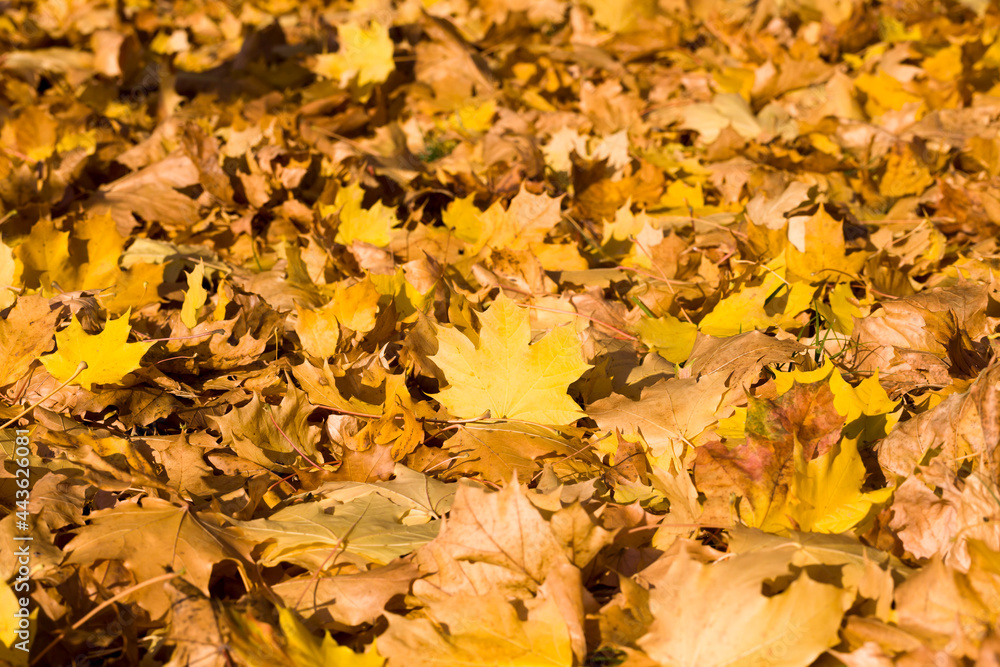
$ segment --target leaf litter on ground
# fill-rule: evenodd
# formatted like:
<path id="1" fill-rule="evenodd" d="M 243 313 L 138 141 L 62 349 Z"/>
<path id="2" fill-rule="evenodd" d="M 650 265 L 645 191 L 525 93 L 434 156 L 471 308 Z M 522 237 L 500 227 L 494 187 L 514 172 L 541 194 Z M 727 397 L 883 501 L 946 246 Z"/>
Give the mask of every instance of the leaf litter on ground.
<path id="1" fill-rule="evenodd" d="M 0 20 L 0 373 L 2 538 L 12 545 L 30 517 L 30 591 L 18 589 L 18 556 L 0 548 L 0 663 L 15 665 L 473 665 L 992 665 L 1000 661 L 1000 387 L 998 383 L 1000 180 L 1000 10 L 981 0 L 821 3 L 396 0 L 62 3 L 22 0 L 6 6 Z M 31 612 L 27 644 L 12 621 L 26 594 Z M 14 427 L 28 432 L 31 456 L 15 458 Z M 29 471 L 30 495 L 18 488 L 18 468 Z"/>

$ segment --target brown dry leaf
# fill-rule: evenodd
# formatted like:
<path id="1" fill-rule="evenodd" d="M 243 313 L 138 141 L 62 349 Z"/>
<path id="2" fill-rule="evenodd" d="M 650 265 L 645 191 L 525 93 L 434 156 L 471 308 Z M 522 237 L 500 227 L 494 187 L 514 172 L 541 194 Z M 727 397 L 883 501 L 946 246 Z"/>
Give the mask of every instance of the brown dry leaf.
<path id="1" fill-rule="evenodd" d="M 236 205 L 233 199 L 234 193 L 228 176 L 221 166 L 218 142 L 216 138 L 208 135 L 197 125 L 190 123 L 184 126 L 181 137 L 181 145 L 186 155 L 196 167 L 200 176 L 200 181 L 205 189 L 224 204 L 231 206 Z"/>
<path id="2" fill-rule="evenodd" d="M 234 449 L 242 457 L 266 467 L 277 466 L 307 467 L 311 462 L 319 464 L 316 446 L 319 439 L 320 428 L 307 423 L 311 410 L 305 394 L 290 385 L 279 406 L 274 408 L 255 394 L 247 405 L 233 410 L 221 417 L 213 418 L 222 434 L 223 442 Z"/>
<path id="3" fill-rule="evenodd" d="M 457 492 L 450 516 L 445 520 L 439 535 L 431 542 L 417 551 L 414 560 L 426 576 L 414 583 L 414 593 L 426 599 L 438 599 L 457 594 L 480 595 L 494 590 L 524 598 L 537 590 L 551 570 L 560 564 L 569 562 L 570 551 L 554 533 L 552 528 L 526 496 L 523 487 L 514 480 L 498 492 L 489 492 L 471 484 L 461 483 Z"/>
<path id="4" fill-rule="evenodd" d="M 324 501 L 305 502 L 282 508 L 265 518 L 248 521 L 233 521 L 233 532 L 245 542 L 262 546 L 259 562 L 268 568 L 284 561 L 314 571 L 336 566 L 345 560 L 361 566 L 370 563 L 386 565 L 395 558 L 408 554 L 436 537 L 441 525 L 441 520 L 424 517 L 410 518 L 410 509 L 378 494 L 372 493 L 343 503 Z"/>
<path id="5" fill-rule="evenodd" d="M 526 424 L 503 423 L 491 425 L 469 425 L 460 427 L 455 436 L 445 442 L 445 452 L 456 459 L 445 468 L 449 475 L 475 474 L 489 481 L 498 483 L 511 481 L 515 476 L 521 479 L 533 479 L 540 470 L 545 461 L 554 462 L 566 460 L 585 461 L 589 459 L 587 445 L 545 428 Z"/>
<path id="6" fill-rule="evenodd" d="M 949 469 L 937 464 L 923 475 L 919 473 L 906 479 L 895 492 L 892 505 L 893 515 L 889 525 L 898 535 L 906 551 L 918 558 L 941 557 L 946 565 L 965 572 L 971 564 L 967 543 L 975 539 L 987 549 L 1000 552 L 1000 532 L 995 527 L 1000 518 L 1000 505 L 997 501 L 997 485 L 977 474 L 959 480 Z M 934 491 L 927 486 L 929 481 L 937 487 Z"/>
<path id="7" fill-rule="evenodd" d="M 137 224 L 136 213 L 145 220 L 173 227 L 185 225 L 191 220 L 197 218 L 199 208 L 195 201 L 176 190 L 191 186 L 199 182 L 199 171 L 188 157 L 178 153 L 142 169 L 111 184 L 92 196 L 85 204 L 86 208 L 99 213 L 110 212 L 116 223 L 120 232 L 126 233 Z"/>
<path id="8" fill-rule="evenodd" d="M 482 595 L 456 594 L 447 598 L 433 602 L 426 608 L 424 618 L 406 619 L 393 615 L 388 616 L 389 629 L 376 640 L 379 652 L 387 657 L 389 667 L 429 667 L 444 664 L 483 665 L 547 665 L 569 667 L 573 664 L 570 633 L 556 603 L 551 598 L 537 598 L 527 603 L 527 616 L 523 620 L 517 609 L 496 592 L 489 592 Z"/>
<path id="9" fill-rule="evenodd" d="M 724 405 L 729 374 L 724 371 L 687 379 L 669 378 L 642 389 L 639 400 L 633 400 L 621 395 L 613 395 L 588 406 L 588 413 L 604 431 L 617 429 L 625 433 L 641 432 L 653 456 L 660 457 L 672 452 L 674 456 L 679 456 L 685 447 L 696 444 L 700 435 L 717 420 L 716 411 Z"/>
<path id="10" fill-rule="evenodd" d="M 98 394 L 80 395 L 76 405 L 78 411 L 100 412 L 113 406 L 118 413 L 123 424 L 131 428 L 135 426 L 146 427 L 160 419 L 167 418 L 183 407 L 183 403 L 165 388 L 159 387 L 149 387 L 140 384 L 122 389 L 105 389 Z M 142 375 L 145 369 L 139 369 L 134 375 Z"/>
<path id="11" fill-rule="evenodd" d="M 157 463 L 164 468 L 167 479 L 167 484 L 185 497 L 196 497 L 207 498 L 224 495 L 242 487 L 244 479 L 217 475 L 215 471 L 205 460 L 205 449 L 191 443 L 191 438 L 183 434 L 165 437 L 148 436 L 145 441 L 157 454 Z"/>
<path id="12" fill-rule="evenodd" d="M 775 566 L 772 553 L 740 555 L 715 563 L 703 564 L 682 547 L 676 555 L 665 557 L 641 574 L 651 585 L 649 607 L 654 619 L 645 635 L 636 643 L 658 663 L 683 666 L 750 665 L 760 661 L 790 667 L 805 667 L 826 650 L 839 642 L 838 632 L 843 614 L 850 603 L 849 597 L 837 586 L 817 583 L 803 572 L 776 595 L 766 596 L 761 592 L 762 582 L 774 575 Z M 671 612 L 683 608 L 683 615 L 675 616 Z"/>
<path id="13" fill-rule="evenodd" d="M 173 3 L 163 12 L 145 2 L 18 0 L 0 11 L 0 354 L 3 421 L 18 417 L 0 437 L 0 539 L 34 536 L 30 588 L 19 591 L 16 554 L 0 548 L 0 663 L 71 664 L 415 665 L 433 663 L 628 665 L 696 664 L 1000 665 L 1000 541 L 997 536 L 1000 201 L 1000 14 L 985 0 L 950 1 L 941 13 L 913 2 L 796 2 L 441 0 L 422 3 Z M 13 647 L 22 594 L 32 615 L 30 653 Z M 89 336 L 74 356 L 68 336 L 107 328 L 116 327 L 120 340 Z M 88 372 L 63 387 L 83 360 Z"/>
<path id="14" fill-rule="evenodd" d="M 997 448 L 1000 443 L 1000 428 L 997 424 L 1000 393 L 997 383 L 1000 379 L 1000 366 L 993 365 L 977 377 L 967 391 L 952 394 L 930 410 L 900 424 L 877 445 L 879 463 L 887 475 L 903 478 L 911 475 L 917 466 L 936 460 L 957 471 L 970 459 L 978 467 L 993 476 L 999 465 Z"/>
<path id="15" fill-rule="evenodd" d="M 216 648 L 224 642 L 220 630 L 215 609 L 210 598 L 203 596 L 197 588 L 182 580 L 170 583 L 165 587 L 173 599 L 170 629 L 165 639 L 167 645 L 176 647 L 168 665 L 174 667 L 193 664 L 204 665 L 208 667 L 223 667 L 226 663 L 226 656 Z"/>
<path id="16" fill-rule="evenodd" d="M 160 364 L 161 371 L 170 372 L 177 368 L 192 371 L 201 368 L 220 370 L 229 370 L 248 365 L 258 360 L 269 345 L 274 342 L 275 332 L 283 323 L 284 315 L 276 312 L 262 299 L 256 295 L 237 294 L 232 298 L 239 308 L 232 318 L 201 322 L 190 330 L 180 321 L 180 313 L 176 311 L 176 319 L 171 322 L 176 338 L 165 343 L 172 359 Z"/>
<path id="17" fill-rule="evenodd" d="M 34 360 L 44 352 L 51 344 L 59 311 L 50 309 L 48 300 L 38 296 L 24 296 L 17 299 L 7 316 L 0 324 L 0 368 L 4 369 L 0 375 L 0 386 L 5 386 L 17 381 L 26 373 Z"/>
<path id="18" fill-rule="evenodd" d="M 985 285 L 958 285 L 950 288 L 929 290 L 918 295 L 885 302 L 868 316 L 860 319 L 854 329 L 853 340 L 858 344 L 854 354 L 858 370 L 871 372 L 878 368 L 883 381 L 898 385 L 902 391 L 925 385 L 951 384 L 951 376 L 964 370 L 956 363 L 955 355 L 962 347 L 962 336 L 978 340 L 995 326 L 986 314 L 987 296 Z"/>
<path id="19" fill-rule="evenodd" d="M 690 369 L 692 378 L 715 373 L 721 373 L 728 376 L 726 386 L 739 396 L 739 391 L 748 389 L 758 378 L 763 367 L 773 364 L 783 364 L 793 360 L 796 355 L 804 352 L 805 348 L 794 341 L 777 339 L 757 331 L 753 331 L 722 339 L 701 334 L 697 338 L 685 367 Z"/>
<path id="20" fill-rule="evenodd" d="M 384 614 L 386 605 L 391 599 L 408 593 L 412 583 L 420 574 L 416 566 L 409 562 L 397 560 L 385 566 L 358 573 L 314 576 L 304 576 L 277 584 L 272 588 L 289 608 L 294 609 L 315 625 L 338 628 L 359 626 L 366 623 L 373 623 Z"/>
<path id="21" fill-rule="evenodd" d="M 154 498 L 144 498 L 141 504 L 131 504 L 90 513 L 88 525 L 78 529 L 66 548 L 68 564 L 88 565 L 100 560 L 119 560 L 134 573 L 137 583 L 167 572 L 184 572 L 183 577 L 197 587 L 206 596 L 210 595 L 208 586 L 214 564 L 224 560 L 232 560 L 241 567 L 250 559 L 240 544 L 224 534 L 220 516 L 209 513 L 196 513 L 187 508 Z M 154 618 L 160 618 L 171 606 L 170 596 L 163 587 L 146 587 L 138 599 Z"/>
<path id="22" fill-rule="evenodd" d="M 971 586 L 968 577 L 944 564 L 941 558 L 937 556 L 899 586 L 895 594 L 896 625 L 932 648 L 942 649 L 956 659 L 976 656 L 981 638 L 997 620 L 997 608 L 994 604 L 995 599 L 981 599 Z M 995 579 L 995 571 L 990 578 Z"/>
<path id="23" fill-rule="evenodd" d="M 798 460 L 808 462 L 828 452 L 839 440 L 844 418 L 833 408 L 834 394 L 827 383 L 795 384 L 791 390 L 774 400 L 749 399 L 745 442 L 731 448 L 720 442 L 712 442 L 697 448 L 694 471 L 696 486 L 711 499 L 705 511 L 724 518 L 730 513 L 727 509 L 730 494 L 743 498 L 747 506 L 739 505 L 739 516 L 752 526 L 767 527 L 780 530 L 785 521 L 783 514 Z"/>

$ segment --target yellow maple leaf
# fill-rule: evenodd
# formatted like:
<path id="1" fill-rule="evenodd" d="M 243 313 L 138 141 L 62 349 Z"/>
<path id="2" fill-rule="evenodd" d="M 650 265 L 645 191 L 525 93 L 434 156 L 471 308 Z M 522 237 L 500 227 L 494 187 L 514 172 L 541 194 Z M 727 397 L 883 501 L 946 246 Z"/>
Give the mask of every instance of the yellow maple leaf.
<path id="1" fill-rule="evenodd" d="M 417 312 L 425 312 L 433 302 L 436 287 L 432 286 L 427 291 L 423 292 L 406 279 L 405 270 L 398 266 L 395 274 L 370 274 L 368 277 L 381 296 L 391 296 L 399 321 L 411 321 Z"/>
<path id="2" fill-rule="evenodd" d="M 15 287 L 15 278 L 19 272 L 18 263 L 14 256 L 14 250 L 2 242 L 2 237 L 0 237 L 0 310 L 9 306 L 15 301 L 15 292 L 8 288 Z"/>
<path id="3" fill-rule="evenodd" d="M 501 665 L 509 667 L 569 667 L 574 663 L 570 637 L 566 623 L 556 602 L 550 597 L 539 596 L 519 614 L 518 610 L 495 590 L 482 595 L 457 593 L 442 601 L 431 601 L 421 619 L 390 615 L 388 630 L 377 638 L 377 650 L 389 659 L 390 664 L 412 667 L 435 667 L 441 665 L 462 665 L 466 667 L 481 667 Z"/>
<path id="4" fill-rule="evenodd" d="M 328 307 L 317 309 L 305 309 L 297 306 L 296 309 L 298 317 L 293 325 L 304 350 L 314 357 L 325 359 L 335 354 L 340 338 L 340 332 L 339 323 L 334 312 Z"/>
<path id="5" fill-rule="evenodd" d="M 921 164 L 910 150 L 891 152 L 887 159 L 885 172 L 879 184 L 879 193 L 884 196 L 895 198 L 922 193 L 929 187 L 934 184 L 935 180 L 926 167 Z"/>
<path id="6" fill-rule="evenodd" d="M 39 284 L 47 288 L 51 283 L 50 273 L 64 266 L 71 266 L 69 250 L 69 231 L 59 231 L 54 220 L 44 218 L 33 225 L 28 237 L 14 249 L 14 255 L 22 265 L 21 280 L 29 287 Z M 68 285 L 63 289 L 71 289 Z"/>
<path id="7" fill-rule="evenodd" d="M 747 286 L 724 298 L 699 322 L 699 330 L 705 334 L 723 337 L 772 326 L 787 327 L 796 325 L 795 316 L 809 308 L 812 302 L 813 289 L 808 284 L 796 281 L 790 282 L 784 280 L 785 268 L 783 258 L 779 257 L 765 265 L 767 271 L 761 284 L 756 286 Z"/>
<path id="8" fill-rule="evenodd" d="M 620 33 L 634 30 L 656 14 L 656 3 L 649 0 L 627 0 L 623 2 L 616 2 L 609 0 L 587 0 L 584 4 L 592 10 L 594 22 L 612 32 Z"/>
<path id="9" fill-rule="evenodd" d="M 472 202 L 472 196 L 453 202 L 446 211 L 445 224 L 455 231 L 456 236 L 472 244 L 467 253 L 474 255 L 484 248 L 520 250 L 530 249 L 534 251 L 542 245 L 547 234 L 561 219 L 560 209 L 562 198 L 531 194 L 523 185 L 505 210 L 500 200 L 495 201 L 486 211 L 480 211 Z"/>
<path id="10" fill-rule="evenodd" d="M 831 329 L 838 333 L 849 336 L 853 333 L 854 323 L 854 317 L 862 317 L 864 313 L 859 305 L 859 301 L 854 295 L 849 283 L 843 282 L 836 285 L 829 293 L 829 305 L 820 301 L 816 302 L 816 309 L 826 321 Z"/>
<path id="11" fill-rule="evenodd" d="M 70 379 L 76 371 L 80 363 L 85 361 L 88 367 L 75 378 L 74 383 L 89 389 L 95 384 L 105 384 L 116 383 L 129 373 L 139 368 L 141 358 L 154 343 L 150 342 L 126 343 L 131 328 L 128 323 L 131 311 L 127 312 L 116 320 L 108 320 L 103 331 L 95 335 L 87 334 L 78 320 L 73 315 L 70 325 L 56 334 L 57 350 L 54 354 L 41 357 L 41 361 L 50 374 L 62 383 Z"/>
<path id="12" fill-rule="evenodd" d="M 853 529 L 868 516 L 874 506 L 886 502 L 893 494 L 895 488 L 885 488 L 865 493 L 861 492 L 866 472 L 864 464 L 858 451 L 856 440 L 844 438 L 837 447 L 810 462 L 801 457 L 796 459 L 795 473 L 784 513 L 793 523 L 796 529 L 809 532 L 840 533 Z"/>
<path id="13" fill-rule="evenodd" d="M 292 610 L 282 607 L 278 608 L 280 626 L 285 636 L 285 651 L 292 667 L 305 667 L 322 664 L 343 667 L 380 667 L 385 663 L 385 659 L 379 655 L 373 644 L 363 653 L 356 653 L 349 647 L 339 645 L 329 633 L 324 631 L 322 638 L 317 638 L 296 615 Z"/>
<path id="14" fill-rule="evenodd" d="M 342 284 L 337 285 L 334 296 L 327 305 L 317 309 L 297 308 L 298 318 L 295 324 L 295 328 L 306 351 L 318 358 L 326 358 L 335 354 L 340 337 L 340 325 L 352 331 L 364 333 L 371 331 L 375 326 L 380 294 L 375 284 L 367 276 L 364 280 L 348 286 Z"/>
<path id="15" fill-rule="evenodd" d="M 831 217 L 822 206 L 814 215 L 798 222 L 804 227 L 801 232 L 799 247 L 790 241 L 786 248 L 787 267 L 790 279 L 799 278 L 815 282 L 828 281 L 841 282 L 850 280 L 859 272 L 867 257 L 866 253 L 858 252 L 847 255 L 843 229 L 843 223 Z M 788 233 L 791 240 L 793 232 L 791 228 Z"/>
<path id="16" fill-rule="evenodd" d="M 603 229 L 602 245 L 607 245 L 612 241 L 626 241 L 638 235 L 651 221 L 649 216 L 643 210 L 634 215 L 631 210 L 632 204 L 630 196 L 623 205 L 617 210 L 613 221 L 605 221 Z"/>
<path id="17" fill-rule="evenodd" d="M 340 48 L 337 53 L 317 56 L 316 62 L 312 69 L 318 75 L 338 80 L 343 88 L 355 77 L 358 85 L 363 86 L 369 83 L 383 83 L 395 68 L 393 58 L 394 46 L 386 27 L 375 20 L 367 25 L 356 23 L 346 23 L 338 26 Z"/>
<path id="18" fill-rule="evenodd" d="M 114 292 L 107 298 L 102 299 L 102 304 L 110 313 L 119 314 L 129 309 L 138 310 L 150 304 L 161 302 L 157 288 L 163 281 L 163 275 L 166 264 L 159 264 L 142 262 L 134 264 L 120 273 L 114 287 Z"/>
<path id="19" fill-rule="evenodd" d="M 442 213 L 442 222 L 460 239 L 470 243 L 477 243 L 482 233 L 482 224 L 480 217 L 483 212 L 474 204 L 475 192 L 466 197 L 454 199 Z"/>
<path id="20" fill-rule="evenodd" d="M 68 286 L 61 283 L 62 289 L 94 289 L 111 287 L 116 281 L 120 273 L 118 262 L 123 250 L 126 240 L 118 231 L 115 221 L 109 213 L 89 217 L 75 224 L 73 236 L 85 241 L 87 248 L 87 263 L 80 265 L 74 276 L 67 270 L 66 279 L 72 283 Z"/>
<path id="21" fill-rule="evenodd" d="M 478 345 L 456 329 L 443 327 L 438 330 L 439 352 L 431 359 L 444 373 L 449 385 L 434 397 L 458 418 L 476 418 L 488 411 L 492 418 L 512 418 L 548 424 L 568 424 L 583 416 L 578 406 L 566 393 L 568 386 L 590 366 L 583 362 L 579 340 L 571 328 L 561 327 L 550 332 L 534 345 L 530 345 L 531 333 L 527 314 L 503 294 L 480 317 L 482 324 Z"/>
<path id="22" fill-rule="evenodd" d="M 365 242 L 380 247 L 389 245 L 391 229 L 401 224 L 393 209 L 385 206 L 380 202 L 376 202 L 368 209 L 362 209 L 362 201 L 365 194 L 360 184 L 354 183 L 339 190 L 333 205 L 320 205 L 320 214 L 324 216 L 339 212 L 339 221 L 335 242 L 350 246 L 355 241 Z"/>
<path id="23" fill-rule="evenodd" d="M 24 267 L 22 278 L 26 283 L 38 284 L 47 289 L 55 282 L 64 291 L 108 288 L 114 286 L 121 272 L 117 264 L 126 240 L 117 230 L 114 220 L 109 213 L 90 217 L 74 224 L 72 232 L 59 230 L 54 220 L 41 220 L 33 226 L 30 235 L 13 251 Z M 80 249 L 81 244 L 86 248 L 85 258 Z M 70 239 L 77 239 L 84 244 L 73 243 Z"/>
<path id="24" fill-rule="evenodd" d="M 636 327 L 641 341 L 670 362 L 677 364 L 687 361 L 693 348 L 698 329 L 696 325 L 685 322 L 668 314 L 657 319 L 647 318 L 642 318 Z"/>
<path id="25" fill-rule="evenodd" d="M 182 323 L 189 328 L 193 328 L 197 325 L 198 319 L 197 314 L 199 309 L 205 304 L 207 297 L 207 291 L 203 288 L 202 284 L 204 277 L 204 263 L 201 262 L 188 274 L 187 279 L 188 289 L 185 295 L 182 307 L 181 316 Z"/>
<path id="26" fill-rule="evenodd" d="M 674 180 L 667 188 L 666 192 L 661 198 L 659 204 L 668 208 L 686 210 L 695 209 L 699 209 L 705 206 L 705 199 L 701 182 L 690 184 L 680 180 Z"/>
<path id="27" fill-rule="evenodd" d="M 496 113 L 496 104 L 494 100 L 488 100 L 484 103 L 479 105 L 473 103 L 465 105 L 455 111 L 453 117 L 449 120 L 449 124 L 452 129 L 468 134 L 474 135 L 485 132 L 491 128 L 493 118 Z"/>
<path id="28" fill-rule="evenodd" d="M 917 95 L 905 89 L 904 85 L 880 68 L 877 74 L 862 73 L 855 81 L 856 88 L 867 95 L 865 110 L 870 117 L 878 117 L 889 111 L 898 111 L 909 105 L 914 108 L 915 119 L 919 120 L 928 111 L 923 99 Z"/>
<path id="29" fill-rule="evenodd" d="M 351 285 L 338 284 L 334 297 L 326 307 L 330 308 L 339 322 L 348 329 L 358 332 L 367 333 L 375 327 L 380 294 L 376 286 L 371 279 L 367 278 Z"/>

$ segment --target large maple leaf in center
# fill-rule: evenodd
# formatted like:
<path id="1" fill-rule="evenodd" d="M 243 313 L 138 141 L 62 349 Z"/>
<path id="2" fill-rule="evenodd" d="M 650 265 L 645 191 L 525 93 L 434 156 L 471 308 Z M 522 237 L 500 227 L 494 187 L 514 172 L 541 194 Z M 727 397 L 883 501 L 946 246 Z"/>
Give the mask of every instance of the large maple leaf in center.
<path id="1" fill-rule="evenodd" d="M 583 416 L 578 406 L 567 394 L 567 388 L 590 366 L 583 361 L 579 340 L 570 328 L 561 327 L 549 332 L 534 345 L 530 345 L 531 334 L 527 313 L 517 307 L 515 301 L 501 295 L 481 317 L 482 324 L 478 345 L 456 329 L 440 328 L 438 332 L 439 350 L 432 359 L 444 373 L 449 385 L 434 397 L 458 418 L 476 418 L 488 411 L 492 418 L 510 418 L 555 425 L 568 424 Z"/>

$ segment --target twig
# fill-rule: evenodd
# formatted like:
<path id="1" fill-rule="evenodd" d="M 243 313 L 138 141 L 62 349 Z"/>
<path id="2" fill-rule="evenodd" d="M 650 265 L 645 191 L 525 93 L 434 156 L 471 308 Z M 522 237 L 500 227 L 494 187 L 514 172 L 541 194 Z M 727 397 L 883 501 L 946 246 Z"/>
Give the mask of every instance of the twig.
<path id="1" fill-rule="evenodd" d="M 2 425 L 0 425 L 0 430 L 7 428 L 36 407 L 72 382 L 80 373 L 87 369 L 88 365 L 85 361 L 81 361 L 74 373 L 65 381 L 35 403 L 26 408 Z"/>
<path id="2" fill-rule="evenodd" d="M 316 570 L 314 574 L 310 577 L 310 581 L 314 581 L 318 579 L 320 573 L 325 569 L 328 562 L 337 555 L 346 549 L 346 540 L 366 514 L 372 503 L 374 494 L 369 496 L 368 506 L 362 511 L 354 522 L 343 535 L 339 538 L 332 548 L 331 552 Z M 303 590 L 296 602 L 293 608 L 298 609 L 308 589 L 307 585 Z"/>
<path id="3" fill-rule="evenodd" d="M 63 630 L 31 661 L 30 665 L 34 665 L 66 636 L 68 632 L 77 629 L 105 608 L 123 598 L 142 588 L 181 576 L 187 572 L 185 567 L 179 572 L 160 575 L 139 583 L 128 588 L 103 602 L 75 623 L 68 629 Z"/>

